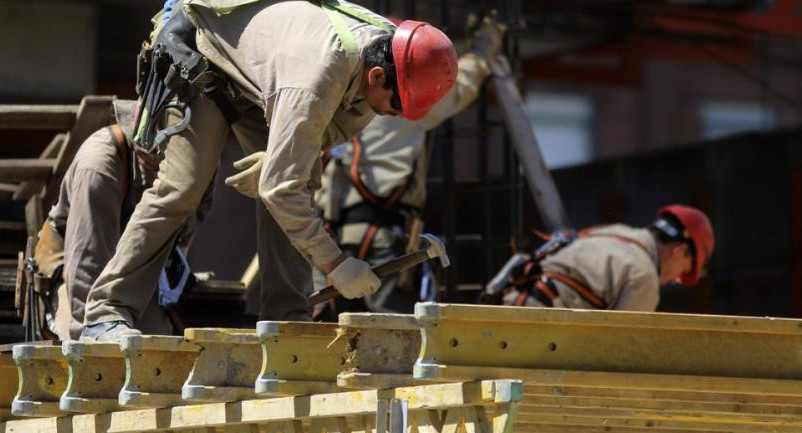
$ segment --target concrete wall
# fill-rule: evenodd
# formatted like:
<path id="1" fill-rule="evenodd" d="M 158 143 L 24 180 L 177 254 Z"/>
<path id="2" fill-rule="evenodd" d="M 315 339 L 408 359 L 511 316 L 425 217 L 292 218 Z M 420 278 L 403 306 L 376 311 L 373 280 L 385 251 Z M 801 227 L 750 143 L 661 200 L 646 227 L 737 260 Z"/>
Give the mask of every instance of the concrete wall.
<path id="1" fill-rule="evenodd" d="M 84 95 L 95 91 L 96 50 L 97 39 L 96 6 L 77 2 L 55 2 L 20 0 L 16 1 L 0 1 L 0 85 L 0 99 L 4 102 L 20 102 L 37 101 L 48 102 L 77 101 Z"/>

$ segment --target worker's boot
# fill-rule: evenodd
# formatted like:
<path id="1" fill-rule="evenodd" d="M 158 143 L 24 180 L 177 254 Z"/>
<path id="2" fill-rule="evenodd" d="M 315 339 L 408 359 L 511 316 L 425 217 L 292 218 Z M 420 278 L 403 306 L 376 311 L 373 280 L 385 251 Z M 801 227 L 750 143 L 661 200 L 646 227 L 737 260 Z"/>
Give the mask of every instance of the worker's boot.
<path id="1" fill-rule="evenodd" d="M 141 335 L 141 332 L 130 327 L 126 321 L 121 320 L 109 321 L 86 326 L 83 331 L 80 337 L 80 341 L 109 342 L 119 342 L 123 337 L 128 336 Z"/>

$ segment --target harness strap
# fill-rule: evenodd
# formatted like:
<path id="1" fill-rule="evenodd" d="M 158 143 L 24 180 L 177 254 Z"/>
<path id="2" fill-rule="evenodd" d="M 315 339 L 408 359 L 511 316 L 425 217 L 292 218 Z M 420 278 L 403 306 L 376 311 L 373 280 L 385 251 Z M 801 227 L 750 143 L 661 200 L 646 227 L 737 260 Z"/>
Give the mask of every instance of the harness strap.
<path id="1" fill-rule="evenodd" d="M 619 241 L 637 246 L 647 254 L 647 256 L 651 256 L 651 254 L 645 245 L 636 240 L 636 239 L 620 235 L 604 233 L 588 233 L 582 237 L 598 237 L 611 238 L 619 240 Z"/>
<path id="2" fill-rule="evenodd" d="M 572 289 L 581 297 L 590 304 L 599 309 L 607 309 L 607 303 L 602 299 L 581 283 L 574 279 L 565 275 L 559 273 L 546 271 L 542 274 L 547 278 L 562 282 Z"/>
<path id="3" fill-rule="evenodd" d="M 129 175 L 129 153 L 126 139 L 119 124 L 114 124 L 107 127 L 114 142 L 116 150 L 124 168 L 123 173 L 123 178 L 121 184 L 122 197 L 124 201 L 128 193 Z"/>
<path id="4" fill-rule="evenodd" d="M 362 239 L 358 252 L 357 259 L 364 260 L 368 253 L 372 244 L 374 238 L 378 231 L 379 225 L 371 224 L 366 231 L 366 232 Z"/>

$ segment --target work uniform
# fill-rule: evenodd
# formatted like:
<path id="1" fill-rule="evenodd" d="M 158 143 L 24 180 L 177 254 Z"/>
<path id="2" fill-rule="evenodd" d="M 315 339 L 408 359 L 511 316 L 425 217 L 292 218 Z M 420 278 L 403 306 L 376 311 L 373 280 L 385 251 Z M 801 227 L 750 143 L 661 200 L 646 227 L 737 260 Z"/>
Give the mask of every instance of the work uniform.
<path id="1" fill-rule="evenodd" d="M 389 32 L 341 14 L 358 45 L 358 52 L 351 56 L 342 48 L 338 34 L 320 6 L 304 1 L 277 2 L 244 0 L 188 0 L 184 6 L 197 26 L 197 50 L 232 82 L 239 95 L 233 101 L 242 117 L 230 127 L 246 153 L 267 149 L 258 189 L 264 206 L 257 205 L 258 241 L 262 286 L 260 320 L 308 320 L 306 297 L 312 290 L 311 263 L 318 266 L 334 261 L 342 252 L 325 231 L 313 203 L 313 193 L 319 185 L 321 150 L 357 134 L 375 115 L 359 93 L 365 50 L 375 39 Z M 187 128 L 171 137 L 159 150 L 162 156 L 158 178 L 144 194 L 122 236 L 118 250 L 90 291 L 86 315 L 87 325 L 123 319 L 130 323 L 143 312 L 178 229 L 197 205 L 220 160 L 229 127 L 217 104 L 203 94 L 197 94 L 188 103 L 192 115 Z M 174 125 L 183 120 L 180 113 L 168 109 L 166 125 Z"/>
<path id="2" fill-rule="evenodd" d="M 540 263 L 544 276 L 553 273 L 569 278 L 591 292 L 591 297 L 581 295 L 582 291 L 557 278 L 549 278 L 549 286 L 556 290 L 557 297 L 551 300 L 552 305 L 547 305 L 542 294 L 527 296 L 523 305 L 541 307 L 549 306 L 565 308 L 588 309 L 604 308 L 613 310 L 654 311 L 659 303 L 659 262 L 656 239 L 648 229 L 633 228 L 622 224 L 617 224 L 592 229 L 555 253 L 544 258 Z M 505 296 L 504 303 L 508 305 L 521 305 L 519 290 L 513 290 Z M 595 298 L 604 303 L 595 305 L 590 299 Z"/>
<path id="3" fill-rule="evenodd" d="M 469 106 L 478 96 L 482 82 L 489 74 L 489 66 L 486 60 L 470 52 L 459 59 L 456 83 L 441 101 L 436 104 L 426 116 L 415 122 L 404 118 L 383 116 L 374 118 L 355 140 L 343 144 L 343 152 L 325 165 L 322 181 L 322 186 L 315 199 L 325 219 L 333 224 L 339 245 L 374 266 L 404 254 L 404 213 L 421 215 L 426 199 L 426 183 L 428 160 L 425 145 L 426 133 Z M 411 313 L 418 298 L 417 291 L 396 290 L 397 275 L 385 278 L 378 292 L 364 298 L 369 311 Z M 316 290 L 325 286 L 325 276 L 317 270 L 315 278 Z M 377 204 L 365 196 L 378 198 Z M 355 168 L 359 179 L 353 178 Z"/>
<path id="4" fill-rule="evenodd" d="M 85 304 L 90 288 L 114 253 L 122 232 L 142 193 L 153 181 L 156 172 L 139 163 L 139 176 L 133 176 L 130 164 L 134 156 L 127 145 L 121 131 L 116 138 L 112 128 L 104 128 L 95 132 L 83 142 L 61 183 L 58 201 L 49 211 L 49 218 L 64 238 L 64 284 L 59 288 L 55 318 L 57 334 L 61 340 L 78 339 L 83 328 Z M 159 306 L 157 297 L 151 294 L 142 317 L 136 323 L 137 327 L 150 334 L 170 335 L 172 328 L 168 317 L 163 308 Z M 196 215 L 185 225 L 178 243 L 184 245 L 188 242 L 195 225 L 203 218 L 211 204 L 211 188 Z M 126 117 L 133 119 L 133 101 L 115 101 L 119 118 Z M 131 116 L 119 114 L 124 111 Z"/>

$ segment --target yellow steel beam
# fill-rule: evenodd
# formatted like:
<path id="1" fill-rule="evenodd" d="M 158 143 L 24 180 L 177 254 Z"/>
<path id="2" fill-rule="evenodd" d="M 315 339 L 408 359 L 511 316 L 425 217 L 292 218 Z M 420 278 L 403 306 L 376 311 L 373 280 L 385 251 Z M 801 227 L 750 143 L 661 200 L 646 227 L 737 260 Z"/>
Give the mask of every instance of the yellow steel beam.
<path id="1" fill-rule="evenodd" d="M 260 372 L 255 384 L 256 394 L 269 396 L 282 395 L 306 395 L 337 391 L 336 379 L 344 364 L 345 340 L 337 337 L 337 325 L 328 323 L 261 321 L 257 323 L 256 332 L 262 346 L 262 363 Z"/>
<path id="2" fill-rule="evenodd" d="M 0 354 L 0 421 L 9 418 L 11 414 L 11 404 L 18 390 L 19 380 L 19 375 L 11 353 L 10 351 L 2 351 Z"/>
<path id="3" fill-rule="evenodd" d="M 456 305 L 425 303 L 416 305 L 416 315 L 423 328 L 422 350 L 416 366 L 416 377 L 432 377 L 440 367 L 489 367 L 629 372 L 753 378 L 802 379 L 802 365 L 799 361 L 799 349 L 802 345 L 802 320 L 671 314 Z"/>
<path id="4" fill-rule="evenodd" d="M 254 384 L 259 373 L 262 362 L 262 355 L 259 341 L 253 329 L 196 328 L 186 329 L 184 336 L 186 340 L 200 347 L 191 372 L 182 388 L 182 399 L 190 401 L 234 401 L 255 397 Z"/>
<path id="5" fill-rule="evenodd" d="M 420 330 L 414 315 L 365 313 L 346 313 L 339 316 L 340 333 L 347 343 L 345 369 L 338 375 L 337 384 L 343 387 L 354 388 L 383 388 L 414 385 L 416 381 L 412 376 L 412 370 L 420 348 Z"/>
<path id="6" fill-rule="evenodd" d="M 11 409 L 12 415 L 31 417 L 51 417 L 65 414 L 59 408 L 59 398 L 66 388 L 68 375 L 66 361 L 62 356 L 61 347 L 50 345 L 20 344 L 13 347 L 13 358 L 18 368 L 19 378 L 19 384 L 18 391 L 12 402 Z"/>
<path id="7" fill-rule="evenodd" d="M 182 403 L 182 385 L 188 378 L 200 347 L 196 344 L 185 341 L 183 337 L 142 335 L 124 337 L 119 346 L 125 358 L 126 366 L 126 379 L 122 389 L 119 393 L 119 404 L 124 407 L 153 408 L 176 406 Z"/>
<path id="8" fill-rule="evenodd" d="M 124 359 L 117 343 L 101 343 L 74 341 L 63 342 L 62 353 L 68 364 L 69 380 L 65 391 L 60 399 L 60 409 L 64 411 L 86 413 L 104 413 L 118 409 L 118 394 L 125 380 L 126 372 Z"/>

